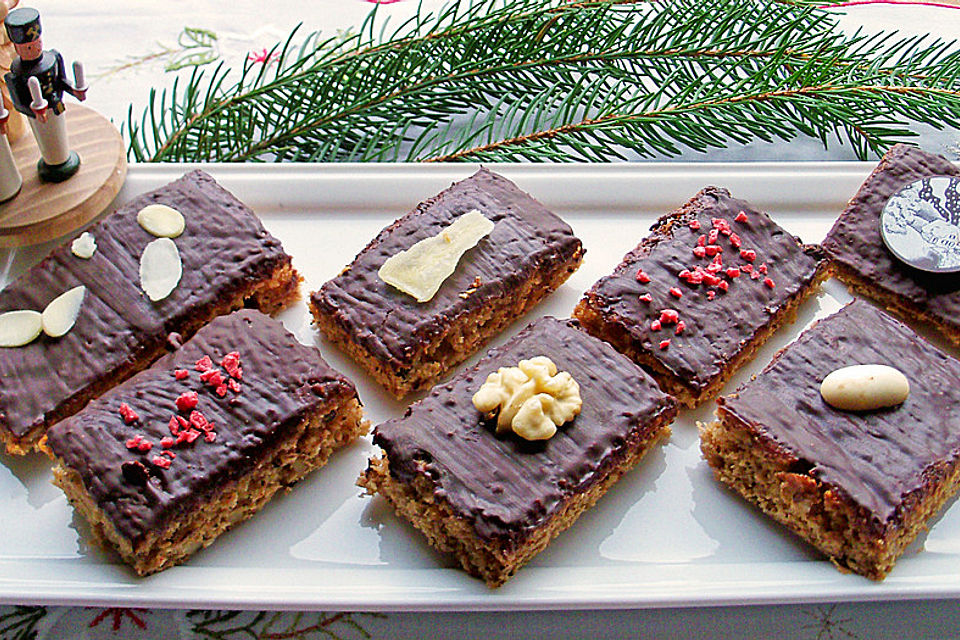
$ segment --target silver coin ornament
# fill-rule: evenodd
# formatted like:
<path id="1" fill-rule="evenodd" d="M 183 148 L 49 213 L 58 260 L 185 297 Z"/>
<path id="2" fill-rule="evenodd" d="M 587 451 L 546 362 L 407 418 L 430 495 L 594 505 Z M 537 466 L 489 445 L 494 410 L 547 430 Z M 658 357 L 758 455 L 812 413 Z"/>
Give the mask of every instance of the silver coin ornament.
<path id="1" fill-rule="evenodd" d="M 898 259 L 916 269 L 937 273 L 951 273 L 960 272 L 960 178 L 944 176 L 931 176 L 913 182 L 900 189 L 889 198 L 880 216 L 881 235 L 886 246 Z"/>

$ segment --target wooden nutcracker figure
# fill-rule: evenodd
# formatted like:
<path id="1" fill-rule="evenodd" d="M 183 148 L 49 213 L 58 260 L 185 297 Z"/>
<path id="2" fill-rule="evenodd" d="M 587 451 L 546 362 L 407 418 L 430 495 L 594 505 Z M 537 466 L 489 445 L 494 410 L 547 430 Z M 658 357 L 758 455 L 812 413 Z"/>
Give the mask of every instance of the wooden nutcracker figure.
<path id="1" fill-rule="evenodd" d="M 65 124 L 63 92 L 69 93 L 81 101 L 85 99 L 87 90 L 82 66 L 78 61 L 73 64 L 75 84 L 70 84 L 67 79 L 62 56 L 55 50 L 43 51 L 39 11 L 32 8 L 19 8 L 10 12 L 4 20 L 5 29 L 18 55 L 5 77 L 15 108 L 26 116 L 39 146 L 41 158 L 38 164 L 38 172 L 41 179 L 48 182 L 61 182 L 75 174 L 80 167 L 79 155 L 69 149 Z"/>

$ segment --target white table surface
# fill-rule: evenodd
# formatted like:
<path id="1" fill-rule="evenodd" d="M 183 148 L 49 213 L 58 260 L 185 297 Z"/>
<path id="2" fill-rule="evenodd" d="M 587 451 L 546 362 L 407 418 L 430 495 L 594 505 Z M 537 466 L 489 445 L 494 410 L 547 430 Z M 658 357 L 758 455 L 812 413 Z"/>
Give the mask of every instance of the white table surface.
<path id="1" fill-rule="evenodd" d="M 227 640 L 281 638 L 308 640 L 315 638 L 466 637 L 577 638 L 581 637 L 866 639 L 878 637 L 943 638 L 960 636 L 960 602 L 951 599 L 914 602 L 816 604 L 770 607 L 735 607 L 515 613 L 347 613 L 239 612 L 102 609 L 0 605 L 0 640 L 28 638 L 67 640 L 103 638 L 210 638 Z M 68 61 L 83 59 L 92 88 L 86 104 L 121 124 L 131 103 L 139 114 L 151 87 L 168 88 L 174 79 L 163 69 L 175 54 L 162 52 L 177 48 L 177 38 L 185 26 L 204 28 L 218 34 L 218 59 L 238 68 L 248 53 L 270 48 L 301 21 L 306 31 L 321 29 L 331 34 L 358 24 L 372 6 L 367 0 L 274 0 L 258 3 L 247 0 L 41 0 L 31 3 L 42 12 L 45 46 L 58 49 Z M 960 36 L 960 10 L 927 7 L 874 5 L 848 8 L 841 20 L 845 29 L 898 29 L 903 33 L 933 32 L 950 39 Z M 836 147 L 826 151 L 815 141 L 800 141 L 786 145 L 757 143 L 718 152 L 685 156 L 685 160 L 798 160 L 853 159 L 848 147 Z M 956 160 L 960 157 L 960 133 L 922 131 L 921 145 Z M 415 9 L 417 0 L 403 0 L 380 7 L 382 11 L 402 19 Z M 439 0 L 421 0 L 424 7 L 440 6 Z"/>

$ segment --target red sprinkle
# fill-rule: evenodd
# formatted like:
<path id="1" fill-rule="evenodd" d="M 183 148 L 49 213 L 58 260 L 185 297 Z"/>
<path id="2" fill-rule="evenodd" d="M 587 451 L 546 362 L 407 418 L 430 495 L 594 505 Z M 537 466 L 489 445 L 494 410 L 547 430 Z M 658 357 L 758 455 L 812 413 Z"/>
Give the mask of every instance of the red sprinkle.
<path id="1" fill-rule="evenodd" d="M 154 465 L 160 468 L 164 469 L 168 469 L 171 465 L 171 460 L 165 457 L 157 455 L 153 457 L 151 461 Z"/>
<path id="2" fill-rule="evenodd" d="M 675 333 L 676 335 L 680 335 L 685 329 L 685 322 L 681 321 L 679 322 L 678 322 L 676 326 Z"/>
<path id="3" fill-rule="evenodd" d="M 714 300 L 715 296 L 716 296 L 716 292 L 712 290 L 711 290 L 707 292 L 707 296 L 708 300 Z"/>
<path id="4" fill-rule="evenodd" d="M 210 370 L 213 366 L 213 362 L 209 356 L 204 356 L 194 364 L 197 371 L 204 372 Z"/>
<path id="5" fill-rule="evenodd" d="M 729 282 L 725 281 L 726 280 L 721 280 L 717 285 L 719 289 L 725 292 L 727 292 L 729 288 Z"/>
<path id="6" fill-rule="evenodd" d="M 179 411 L 185 412 L 194 409 L 198 403 L 198 394 L 194 391 L 188 391 L 183 393 L 176 399 L 175 403 Z"/>
<path id="7" fill-rule="evenodd" d="M 719 229 L 713 229 L 709 232 L 707 240 L 708 244 L 716 244 L 719 238 Z"/>
<path id="8" fill-rule="evenodd" d="M 691 220 L 688 224 L 689 228 L 695 231 L 700 229 L 701 225 L 699 221 L 695 219 Z"/>
<path id="9" fill-rule="evenodd" d="M 774 281 L 770 278 L 768 277 L 763 280 L 763 284 L 769 288 L 772 289 L 776 286 L 775 285 Z"/>
<path id="10" fill-rule="evenodd" d="M 663 309 L 661 313 L 659 321 L 662 324 L 674 324 L 678 322 L 679 318 L 679 314 L 676 310 L 670 309 Z"/>
<path id="11" fill-rule="evenodd" d="M 768 273 L 768 269 L 766 265 L 767 264 L 761 264 L 758 268 L 760 273 L 762 274 L 766 274 Z"/>
<path id="12" fill-rule="evenodd" d="M 680 299 L 683 295 L 682 291 L 678 288 L 676 287 L 672 287 L 669 289 L 669 293 L 676 298 Z"/>
<path id="13" fill-rule="evenodd" d="M 739 249 L 742 243 L 741 239 L 736 233 L 732 233 L 729 237 L 730 242 L 733 247 Z"/>
<path id="14" fill-rule="evenodd" d="M 745 212 L 746 211 L 741 210 L 734 219 L 737 222 L 744 223 L 748 221 L 748 218 Z"/>
<path id="15" fill-rule="evenodd" d="M 130 424 L 139 420 L 139 416 L 137 414 L 134 410 L 130 408 L 128 404 L 124 402 L 120 404 L 119 408 L 119 412 L 123 419 L 126 424 Z"/>
<path id="16" fill-rule="evenodd" d="M 228 388 L 226 384 L 220 384 L 215 390 L 215 392 L 218 396 L 223 397 L 227 394 Z M 235 380 L 231 379 L 229 380 L 232 382 Z"/>
<path id="17" fill-rule="evenodd" d="M 745 260 L 749 262 L 754 262 L 757 256 L 756 251 L 752 250 L 741 249 L 740 253 L 740 257 Z"/>
<path id="18" fill-rule="evenodd" d="M 231 377 L 238 379 L 242 379 L 242 370 L 240 366 L 240 354 L 237 352 L 230 352 L 221 361 L 221 365 Z"/>
<path id="19" fill-rule="evenodd" d="M 705 254 L 707 256 L 713 257 L 719 254 L 723 251 L 722 247 L 715 245 L 709 245 L 704 248 Z"/>
<path id="20" fill-rule="evenodd" d="M 215 441 L 216 437 L 216 433 L 212 431 L 209 431 L 204 434 L 204 438 L 206 442 L 211 443 Z"/>
<path id="21" fill-rule="evenodd" d="M 660 331 L 662 327 L 662 323 L 658 320 L 655 320 L 650 323 L 650 330 L 653 331 Z"/>
<path id="22" fill-rule="evenodd" d="M 650 277 L 641 269 L 639 269 L 635 277 L 638 282 L 645 284 L 650 282 Z"/>
<path id="23" fill-rule="evenodd" d="M 702 246 L 698 246 L 693 248 L 693 254 L 699 258 L 703 258 L 706 254 L 706 248 Z"/>
<path id="24" fill-rule="evenodd" d="M 170 448 L 174 446 L 177 442 L 175 438 L 167 436 L 161 439 L 160 443 L 162 447 L 166 448 Z"/>
<path id="25" fill-rule="evenodd" d="M 741 273 L 740 269 L 736 267 L 729 267 L 725 272 L 727 277 L 731 278 L 731 279 L 739 277 Z"/>
<path id="26" fill-rule="evenodd" d="M 189 371 L 182 369 L 178 369 L 174 371 L 174 375 L 176 380 L 183 380 L 189 377 Z"/>
<path id="27" fill-rule="evenodd" d="M 670 339 L 663 339 L 659 344 L 659 348 L 662 350 L 667 348 L 670 344 Z"/>
<path id="28" fill-rule="evenodd" d="M 639 300 L 642 302 L 646 302 L 648 303 L 652 301 L 652 297 L 650 293 L 645 293 L 639 296 Z"/>

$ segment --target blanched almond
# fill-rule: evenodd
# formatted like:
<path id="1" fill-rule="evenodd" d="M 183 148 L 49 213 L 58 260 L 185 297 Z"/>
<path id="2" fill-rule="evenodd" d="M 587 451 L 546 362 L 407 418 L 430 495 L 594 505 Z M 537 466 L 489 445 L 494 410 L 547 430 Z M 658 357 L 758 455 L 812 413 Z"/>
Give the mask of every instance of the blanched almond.
<path id="1" fill-rule="evenodd" d="M 49 303 L 42 313 L 42 324 L 43 332 L 54 338 L 64 336 L 74 325 L 85 295 L 85 286 L 77 286 L 62 294 Z"/>
<path id="2" fill-rule="evenodd" d="M 140 267 L 140 277 L 142 289 L 152 301 L 158 301 L 167 297 L 177 287 L 182 275 L 182 264 L 176 244 L 168 238 L 163 237 L 153 241 L 146 246 L 141 256 Z"/>
<path id="3" fill-rule="evenodd" d="M 153 235 L 158 237 L 175 238 L 182 234 L 185 228 L 185 219 L 180 212 L 166 205 L 158 204 L 151 204 L 140 210 L 137 215 L 137 220 L 141 227 Z"/>
<path id="4" fill-rule="evenodd" d="M 42 321 L 40 312 L 29 310 L 19 310 L 0 314 L 0 347 L 18 347 L 30 343 L 42 332 Z"/>

